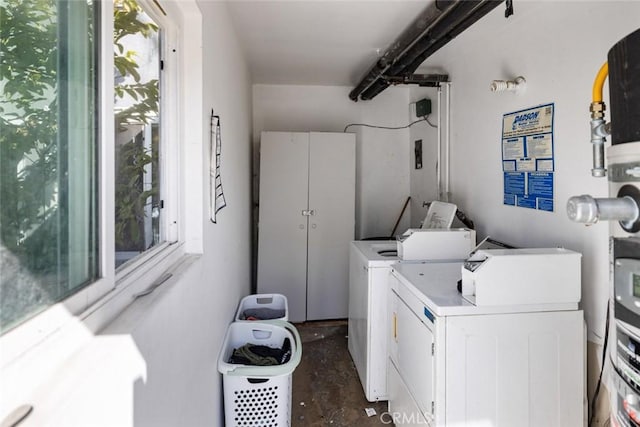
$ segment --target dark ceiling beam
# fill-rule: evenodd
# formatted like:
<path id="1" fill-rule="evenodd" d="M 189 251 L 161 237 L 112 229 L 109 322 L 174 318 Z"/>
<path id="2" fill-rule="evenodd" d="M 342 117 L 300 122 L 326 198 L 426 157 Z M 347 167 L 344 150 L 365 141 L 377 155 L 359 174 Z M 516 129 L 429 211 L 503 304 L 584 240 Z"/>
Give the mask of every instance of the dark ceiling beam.
<path id="1" fill-rule="evenodd" d="M 423 33 L 401 53 L 397 57 L 385 60 L 389 65 L 377 75 L 367 74 L 361 82 L 349 95 L 352 100 L 357 101 L 358 97 L 364 100 L 371 99 L 388 87 L 390 83 L 412 73 L 430 56 L 478 20 L 484 16 L 505 0 L 467 0 L 465 1 L 449 2 L 446 12 L 435 18 Z"/>
<path id="2" fill-rule="evenodd" d="M 373 65 L 365 75 L 357 86 L 350 92 L 349 96 L 352 100 L 357 101 L 359 94 L 377 80 L 392 64 L 396 60 L 414 44 L 418 41 L 432 23 L 438 19 L 442 14 L 456 3 L 455 1 L 449 1 L 445 2 L 433 2 L 409 25 L 384 53 Z"/>
<path id="3" fill-rule="evenodd" d="M 418 40 L 413 45 L 411 49 L 395 59 L 393 65 L 386 70 L 382 75 L 387 77 L 400 76 L 405 68 L 411 63 L 428 47 L 440 41 L 439 36 L 444 32 L 448 31 L 460 20 L 469 14 L 482 3 L 482 0 L 472 0 L 468 1 L 462 1 L 455 4 L 449 9 L 450 12 L 440 20 L 433 22 L 428 31 Z M 370 100 L 389 86 L 385 78 L 379 78 L 360 94 L 361 100 Z"/>
<path id="4" fill-rule="evenodd" d="M 410 64 L 401 72 L 406 73 L 413 73 L 424 61 L 447 43 L 452 40 L 457 36 L 495 8 L 503 1 L 501 0 L 497 1 L 488 1 L 484 2 L 470 15 L 466 17 L 454 28 L 449 32 L 439 37 L 437 42 L 434 43 L 426 49 Z"/>
<path id="5" fill-rule="evenodd" d="M 432 29 L 406 54 L 396 61 L 395 65 L 389 68 L 384 75 L 388 76 L 409 74 L 414 72 L 426 59 L 445 45 L 482 17 L 499 5 L 503 1 L 484 0 L 486 1 L 466 1 L 456 6 L 455 10 L 444 19 L 434 25 Z M 371 100 L 389 86 L 386 80 L 379 79 L 361 94 L 361 100 Z"/>

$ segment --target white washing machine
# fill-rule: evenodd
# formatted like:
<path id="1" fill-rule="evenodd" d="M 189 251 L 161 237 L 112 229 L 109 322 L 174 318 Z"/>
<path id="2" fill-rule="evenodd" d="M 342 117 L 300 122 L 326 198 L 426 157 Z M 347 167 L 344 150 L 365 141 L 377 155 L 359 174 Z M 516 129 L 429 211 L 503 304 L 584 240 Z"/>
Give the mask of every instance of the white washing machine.
<path id="1" fill-rule="evenodd" d="M 396 241 L 375 241 L 355 241 L 351 243 L 350 254 L 349 301 L 348 348 L 357 369 L 367 400 L 372 401 L 387 400 L 386 389 L 386 365 L 387 341 L 385 330 L 387 323 L 387 282 L 391 269 L 391 265 L 398 262 Z"/>

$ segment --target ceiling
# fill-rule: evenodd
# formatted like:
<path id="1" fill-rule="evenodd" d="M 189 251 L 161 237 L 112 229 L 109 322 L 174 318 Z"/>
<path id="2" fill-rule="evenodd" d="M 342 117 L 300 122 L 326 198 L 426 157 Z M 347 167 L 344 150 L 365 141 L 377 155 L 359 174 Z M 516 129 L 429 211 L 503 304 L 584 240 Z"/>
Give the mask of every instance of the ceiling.
<path id="1" fill-rule="evenodd" d="M 366 1 L 330 0 L 320 1 L 232 1 L 228 2 L 230 14 L 248 61 L 254 84 L 340 85 L 353 86 L 357 84 L 374 62 L 414 19 L 422 11 L 430 4 L 433 0 L 413 1 L 400 0 Z"/>

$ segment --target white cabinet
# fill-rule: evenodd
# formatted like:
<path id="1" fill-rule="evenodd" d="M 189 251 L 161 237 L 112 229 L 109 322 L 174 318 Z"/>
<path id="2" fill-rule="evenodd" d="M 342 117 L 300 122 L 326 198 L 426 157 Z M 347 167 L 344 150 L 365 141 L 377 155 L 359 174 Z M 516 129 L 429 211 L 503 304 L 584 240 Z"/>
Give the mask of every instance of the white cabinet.
<path id="1" fill-rule="evenodd" d="M 390 279 L 389 367 L 388 372 L 389 410 L 398 425 L 463 426 L 490 426 L 494 427 L 531 426 L 559 427 L 583 425 L 584 363 L 583 312 L 577 309 L 577 304 L 550 304 L 547 309 L 532 306 L 475 306 L 463 300 L 456 290 L 456 283 L 460 276 L 461 263 L 435 263 L 431 264 L 395 264 Z"/>
<path id="2" fill-rule="evenodd" d="M 258 293 L 281 293 L 288 297 L 289 319 L 294 322 L 347 317 L 348 309 L 349 245 L 354 238 L 355 206 L 355 138 L 354 134 L 338 133 L 262 132 L 261 137 L 259 233 L 258 242 Z"/>

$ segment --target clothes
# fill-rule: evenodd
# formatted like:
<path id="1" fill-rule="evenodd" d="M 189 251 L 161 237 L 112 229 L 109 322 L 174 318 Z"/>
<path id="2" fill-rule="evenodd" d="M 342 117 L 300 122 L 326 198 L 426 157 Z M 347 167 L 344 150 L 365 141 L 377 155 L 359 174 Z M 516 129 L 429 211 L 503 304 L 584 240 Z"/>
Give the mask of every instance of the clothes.
<path id="1" fill-rule="evenodd" d="M 233 353 L 229 360 L 229 363 L 236 364 L 240 364 L 254 366 L 270 366 L 283 364 L 289 361 L 291 357 L 291 344 L 289 338 L 285 338 L 282 348 L 272 348 L 267 346 L 248 343 L 241 347 L 234 349 Z"/>
<path id="2" fill-rule="evenodd" d="M 258 308 L 253 309 L 246 309 L 242 314 L 241 320 L 266 320 L 282 318 L 285 316 L 285 309 Z"/>

